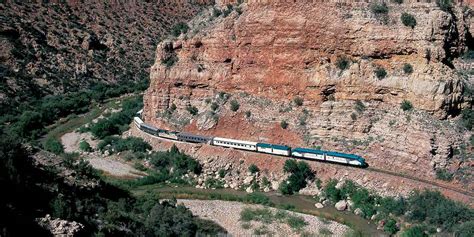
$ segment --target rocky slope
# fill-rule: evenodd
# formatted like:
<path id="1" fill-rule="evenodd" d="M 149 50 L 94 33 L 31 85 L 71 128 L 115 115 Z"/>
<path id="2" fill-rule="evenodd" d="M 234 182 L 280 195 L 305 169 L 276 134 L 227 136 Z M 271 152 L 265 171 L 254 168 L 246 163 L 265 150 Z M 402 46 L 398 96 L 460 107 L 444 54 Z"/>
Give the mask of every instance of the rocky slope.
<path id="1" fill-rule="evenodd" d="M 143 80 L 148 78 L 148 70 L 153 62 L 153 51 L 158 43 L 178 22 L 187 20 L 196 15 L 207 1 L 203 0 L 192 3 L 185 1 L 176 2 L 172 1 L 128 1 L 124 3 L 96 1 L 75 1 L 71 0 L 60 3 L 45 3 L 49 1 L 37 1 L 26 3 L 19 1 L 1 1 L 0 6 L 0 41 L 1 75 L 0 100 L 4 106 L 14 102 L 54 93 L 63 93 L 86 87 L 99 82 L 113 83 Z"/>
<path id="2" fill-rule="evenodd" d="M 317 147 L 362 155 L 371 166 L 434 180 L 437 170 L 456 173 L 456 183 L 468 189 L 472 188 L 472 148 L 465 144 L 471 134 L 458 126 L 459 112 L 472 106 L 466 92 L 473 82 L 472 75 L 461 73 L 470 67 L 459 58 L 468 48 L 472 48 L 472 9 L 458 5 L 444 12 L 434 3 L 419 3 L 408 1 L 402 4 L 388 3 L 388 13 L 377 13 L 369 3 L 332 1 L 316 2 L 298 1 L 290 3 L 283 1 L 251 1 L 235 6 L 231 11 L 221 4 L 222 15 L 216 14 L 216 10 L 210 10 L 188 24 L 195 30 L 172 41 L 164 41 L 158 45 L 154 64 L 151 70 L 151 84 L 145 96 L 144 116 L 146 121 L 163 127 L 205 134 L 308 147 Z M 403 25 L 399 17 L 406 12 L 414 16 L 417 23 L 414 28 Z M 399 106 L 405 99 L 413 105 L 413 110 L 403 111 Z M 236 112 L 230 109 L 234 99 L 240 105 Z M 290 125 L 285 130 L 279 125 L 284 120 Z M 412 72 L 404 71 L 405 63 L 412 66 Z M 358 172 L 351 172 L 347 178 L 356 178 Z M 319 171 L 327 172 L 325 165 L 319 165 Z M 302 105 L 294 101 L 298 97 L 302 99 Z M 381 183 L 375 179 L 372 183 Z"/>

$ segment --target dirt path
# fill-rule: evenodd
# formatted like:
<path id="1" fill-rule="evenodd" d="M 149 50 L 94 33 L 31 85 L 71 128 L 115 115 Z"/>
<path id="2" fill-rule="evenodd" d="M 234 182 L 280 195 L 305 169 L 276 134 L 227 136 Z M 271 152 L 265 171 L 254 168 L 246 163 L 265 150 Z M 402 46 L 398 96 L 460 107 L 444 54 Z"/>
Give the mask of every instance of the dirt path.
<path id="1" fill-rule="evenodd" d="M 301 236 L 303 233 L 307 236 L 344 236 L 345 233 L 350 230 L 347 226 L 336 222 L 323 220 L 315 216 L 285 211 L 283 211 L 291 215 L 303 218 L 307 225 L 298 231 L 291 228 L 288 224 L 277 221 L 273 221 L 270 223 L 265 223 L 253 221 L 247 223 L 240 221 L 240 213 L 245 208 L 264 208 L 262 205 L 245 204 L 237 202 L 214 200 L 192 200 L 180 199 L 177 203 L 181 203 L 190 209 L 193 213 L 193 214 L 205 219 L 213 220 L 227 230 L 231 236 L 252 236 L 256 234 L 255 230 L 264 227 L 266 230 L 266 235 L 277 236 Z M 278 209 L 266 207 L 274 213 L 276 213 Z"/>
<path id="2" fill-rule="evenodd" d="M 112 176 L 121 177 L 128 177 L 132 178 L 141 177 L 147 174 L 134 168 L 130 165 L 110 158 L 111 157 L 105 158 L 95 157 L 93 158 L 87 159 L 92 166 L 96 169 L 101 170 Z"/>

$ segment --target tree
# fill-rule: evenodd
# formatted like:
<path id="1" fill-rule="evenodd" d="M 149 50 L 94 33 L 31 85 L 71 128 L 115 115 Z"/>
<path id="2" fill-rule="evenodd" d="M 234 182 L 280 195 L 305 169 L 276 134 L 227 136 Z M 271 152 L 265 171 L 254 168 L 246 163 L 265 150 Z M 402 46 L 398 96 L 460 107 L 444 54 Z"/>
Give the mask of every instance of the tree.
<path id="1" fill-rule="evenodd" d="M 338 57 L 336 61 L 336 66 L 342 71 L 348 69 L 350 65 L 350 60 L 345 57 Z"/>
<path id="2" fill-rule="evenodd" d="M 211 110 L 214 111 L 216 111 L 219 107 L 219 106 L 216 102 L 212 102 L 211 106 Z"/>
<path id="3" fill-rule="evenodd" d="M 191 105 L 187 106 L 187 111 L 192 115 L 197 115 L 199 111 L 197 107 L 193 106 L 189 106 Z"/>
<path id="4" fill-rule="evenodd" d="M 56 139 L 52 137 L 49 137 L 44 144 L 44 148 L 48 151 L 49 151 L 55 154 L 60 154 L 64 152 L 64 148 L 62 144 Z"/>
<path id="5" fill-rule="evenodd" d="M 236 111 L 240 108 L 240 104 L 235 100 L 231 100 L 233 101 L 230 101 L 231 110 L 235 112 Z"/>
<path id="6" fill-rule="evenodd" d="M 292 159 L 285 161 L 284 168 L 284 172 L 289 173 L 289 177 L 280 185 L 280 191 L 284 194 L 292 194 L 307 186 L 306 185 L 308 180 L 314 180 L 314 174 L 307 163 L 303 161 L 298 162 Z"/>
<path id="7" fill-rule="evenodd" d="M 249 172 L 252 172 L 250 173 L 254 174 L 260 171 L 260 169 L 255 164 L 251 164 L 248 168 Z"/>
<path id="8" fill-rule="evenodd" d="M 288 123 L 284 120 L 282 120 L 280 124 L 281 128 L 286 129 L 288 127 Z"/>
<path id="9" fill-rule="evenodd" d="M 340 190 L 336 188 L 338 181 L 334 179 L 331 179 L 327 184 L 325 188 L 324 187 L 324 192 L 327 198 L 334 203 L 335 203 L 342 199 L 342 195 Z"/>
<path id="10" fill-rule="evenodd" d="M 457 228 L 455 232 L 455 236 L 458 237 L 470 237 L 474 236 L 474 221 L 470 221 L 463 223 L 459 226 Z"/>
<path id="11" fill-rule="evenodd" d="M 417 23 L 415 17 L 413 15 L 406 13 L 402 13 L 401 18 L 402 23 L 406 26 L 411 27 L 413 29 L 416 25 Z"/>
<path id="12" fill-rule="evenodd" d="M 92 149 L 90 145 L 87 141 L 83 140 L 79 143 L 79 149 L 83 151 L 88 152 L 92 151 Z"/>
<path id="13" fill-rule="evenodd" d="M 411 64 L 407 63 L 405 63 L 403 67 L 403 70 L 405 74 L 411 74 L 413 72 L 413 68 Z"/>
<path id="14" fill-rule="evenodd" d="M 425 233 L 425 229 L 421 226 L 419 225 L 415 225 L 405 230 L 401 235 L 403 237 L 428 237 L 428 234 Z"/>
<path id="15" fill-rule="evenodd" d="M 407 111 L 412 110 L 413 106 L 411 102 L 407 100 L 403 100 L 400 107 L 403 111 Z"/>
<path id="16" fill-rule="evenodd" d="M 399 228 L 397 227 L 397 223 L 393 218 L 392 220 L 391 218 L 387 220 L 384 226 L 384 231 L 393 235 L 394 234 L 397 232 L 398 232 Z"/>
<path id="17" fill-rule="evenodd" d="M 360 114 L 364 112 L 366 108 L 366 107 L 362 101 L 358 100 L 356 100 L 355 105 L 355 110 Z"/>
<path id="18" fill-rule="evenodd" d="M 436 3 L 439 8 L 443 11 L 447 12 L 448 11 L 452 8 L 452 0 L 436 0 Z"/>
<path id="19" fill-rule="evenodd" d="M 387 75 L 387 73 L 384 68 L 380 67 L 377 67 L 374 71 L 375 74 L 378 79 L 380 80 L 384 79 Z"/>
<path id="20" fill-rule="evenodd" d="M 302 106 L 303 104 L 303 99 L 300 97 L 295 97 L 294 99 L 294 103 L 298 106 Z"/>

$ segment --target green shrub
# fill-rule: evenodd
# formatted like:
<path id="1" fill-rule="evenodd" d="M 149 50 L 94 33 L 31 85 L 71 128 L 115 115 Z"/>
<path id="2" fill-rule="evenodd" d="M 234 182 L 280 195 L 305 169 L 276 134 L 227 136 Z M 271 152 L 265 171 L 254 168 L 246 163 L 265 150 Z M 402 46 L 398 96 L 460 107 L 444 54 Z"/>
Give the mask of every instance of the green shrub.
<path id="1" fill-rule="evenodd" d="M 380 80 L 384 79 L 387 75 L 387 73 L 385 69 L 381 67 L 377 67 L 374 71 L 375 74 L 378 79 Z"/>
<path id="2" fill-rule="evenodd" d="M 233 101 L 230 101 L 231 110 L 235 112 L 236 111 L 240 108 L 240 104 L 235 100 L 231 100 Z"/>
<path id="3" fill-rule="evenodd" d="M 473 60 L 474 58 L 474 51 L 473 49 L 469 49 L 463 54 L 462 58 L 466 60 Z"/>
<path id="4" fill-rule="evenodd" d="M 224 178 L 226 174 L 226 171 L 224 169 L 220 169 L 218 172 L 218 174 L 220 178 Z"/>
<path id="5" fill-rule="evenodd" d="M 384 231 L 391 234 L 392 235 L 396 233 L 399 229 L 396 224 L 397 224 L 395 220 L 393 219 L 388 219 L 385 224 L 384 227 Z"/>
<path id="6" fill-rule="evenodd" d="M 411 27 L 412 29 L 416 26 L 417 22 L 414 16 L 410 14 L 406 13 L 402 13 L 401 18 L 402 23 L 406 26 Z"/>
<path id="7" fill-rule="evenodd" d="M 309 224 L 301 217 L 292 215 L 289 215 L 286 222 L 292 229 L 296 230 L 300 230 Z"/>
<path id="8" fill-rule="evenodd" d="M 333 234 L 333 232 L 327 228 L 323 227 L 319 229 L 319 234 L 322 236 L 332 236 Z"/>
<path id="9" fill-rule="evenodd" d="M 403 111 L 408 111 L 413 109 L 413 106 L 411 102 L 407 100 L 403 100 L 400 107 Z"/>
<path id="10" fill-rule="evenodd" d="M 472 220 L 464 223 L 463 223 L 456 228 L 455 235 L 453 236 L 460 237 L 470 237 L 474 236 L 474 221 Z"/>
<path id="11" fill-rule="evenodd" d="M 405 63 L 403 67 L 403 70 L 405 74 L 411 74 L 413 71 L 413 66 L 410 64 L 409 63 Z"/>
<path id="12" fill-rule="evenodd" d="M 165 68 L 170 68 L 179 60 L 176 54 L 172 54 L 166 57 L 161 60 L 161 64 L 165 65 L 167 67 Z"/>
<path id="13" fill-rule="evenodd" d="M 250 111 L 246 111 L 245 114 L 246 117 L 249 118 L 251 117 L 251 112 Z"/>
<path id="14" fill-rule="evenodd" d="M 282 182 L 279 188 L 281 193 L 286 194 L 292 194 L 297 192 L 306 186 L 308 180 L 314 180 L 314 173 L 306 162 L 302 161 L 298 162 L 292 159 L 285 161 L 284 168 L 284 172 L 290 174 L 286 180 Z"/>
<path id="15" fill-rule="evenodd" d="M 288 127 L 288 123 L 284 120 L 283 119 L 280 123 L 281 128 L 286 129 Z"/>
<path id="16" fill-rule="evenodd" d="M 88 142 L 84 140 L 82 140 L 79 144 L 79 149 L 86 152 L 91 152 L 92 150 L 92 148 Z"/>
<path id="17" fill-rule="evenodd" d="M 262 193 L 258 192 L 254 192 L 254 193 L 247 194 L 244 200 L 244 202 L 256 204 L 258 204 L 272 206 L 273 204 L 270 199 L 270 198 L 265 195 Z"/>
<path id="18" fill-rule="evenodd" d="M 401 237 L 428 237 L 428 234 L 425 233 L 425 228 L 419 225 L 415 225 L 415 226 L 410 227 L 404 231 L 401 235 Z"/>
<path id="19" fill-rule="evenodd" d="M 474 125 L 474 111 L 471 109 L 464 109 L 462 112 L 461 120 L 461 124 L 469 130 L 473 130 L 472 129 Z"/>
<path id="20" fill-rule="evenodd" d="M 355 113 L 351 113 L 351 115 L 350 116 L 353 121 L 357 120 L 357 115 Z"/>
<path id="21" fill-rule="evenodd" d="M 44 149 L 58 155 L 64 152 L 64 148 L 60 141 L 54 138 L 50 137 L 51 138 L 48 138 L 44 144 Z"/>
<path id="22" fill-rule="evenodd" d="M 403 3 L 403 0 L 392 0 L 394 3 L 401 4 Z"/>
<path id="23" fill-rule="evenodd" d="M 254 209 L 250 208 L 245 208 L 241 211 L 240 216 L 240 220 L 245 222 L 256 221 L 262 222 L 267 224 L 273 222 L 273 214 L 271 210 L 267 208 L 258 208 Z"/>
<path id="24" fill-rule="evenodd" d="M 216 102 L 212 102 L 211 106 L 211 110 L 214 111 L 216 111 L 219 107 L 219 106 Z"/>
<path id="25" fill-rule="evenodd" d="M 188 112 L 192 115 L 197 115 L 199 111 L 197 107 L 189 105 L 190 106 L 186 106 L 188 107 L 186 108 Z"/>
<path id="26" fill-rule="evenodd" d="M 302 106 L 303 104 L 303 99 L 300 97 L 295 97 L 293 101 L 294 101 L 294 103 L 298 106 Z"/>
<path id="27" fill-rule="evenodd" d="M 213 8 L 212 15 L 213 13 L 213 17 L 215 17 L 215 18 L 220 16 L 222 13 L 223 12 L 219 9 L 215 8 Z"/>
<path id="28" fill-rule="evenodd" d="M 436 178 L 442 180 L 447 181 L 451 181 L 453 178 L 453 174 L 448 171 L 449 170 L 443 169 L 439 169 L 437 170 L 436 171 Z"/>
<path id="29" fill-rule="evenodd" d="M 260 169 L 255 164 L 251 164 L 248 168 L 249 172 L 252 172 L 250 173 L 254 174 L 260 171 Z"/>
<path id="30" fill-rule="evenodd" d="M 173 36 L 177 37 L 181 35 L 181 34 L 185 34 L 189 30 L 189 26 L 186 23 L 180 22 L 178 24 L 174 25 L 171 31 Z"/>
<path id="31" fill-rule="evenodd" d="M 360 114 L 364 112 L 366 108 L 366 107 L 362 101 L 358 100 L 356 100 L 355 105 L 355 110 Z"/>
<path id="32" fill-rule="evenodd" d="M 447 12 L 448 11 L 452 8 L 452 0 L 436 0 L 436 3 L 439 8 L 443 11 Z"/>
<path id="33" fill-rule="evenodd" d="M 324 189 L 324 192 L 326 196 L 331 202 L 335 203 L 342 199 L 343 198 L 340 190 L 336 188 L 338 181 L 334 179 L 331 179 L 327 184 Z"/>
<path id="34" fill-rule="evenodd" d="M 386 3 L 372 3 L 370 6 L 370 11 L 375 15 L 387 15 L 389 11 L 388 6 L 387 7 Z"/>
<path id="35" fill-rule="evenodd" d="M 350 65 L 350 60 L 345 57 L 338 57 L 336 61 L 336 65 L 339 69 L 343 71 L 344 70 L 348 69 Z"/>

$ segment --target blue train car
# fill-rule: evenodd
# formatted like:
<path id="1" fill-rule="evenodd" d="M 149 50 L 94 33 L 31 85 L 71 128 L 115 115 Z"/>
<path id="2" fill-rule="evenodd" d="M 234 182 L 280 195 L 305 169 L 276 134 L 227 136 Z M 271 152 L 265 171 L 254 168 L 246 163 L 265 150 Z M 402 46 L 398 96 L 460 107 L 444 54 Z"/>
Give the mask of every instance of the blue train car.
<path id="1" fill-rule="evenodd" d="M 366 164 L 365 159 L 357 155 L 351 154 L 342 153 L 336 152 L 327 151 L 326 154 L 326 160 L 329 161 L 333 162 L 346 164 L 360 166 L 366 166 Z"/>
<path id="2" fill-rule="evenodd" d="M 320 160 L 324 161 L 325 159 L 325 152 L 321 150 L 305 148 L 293 148 L 292 151 L 291 155 L 294 157 L 306 158 L 309 159 Z"/>

